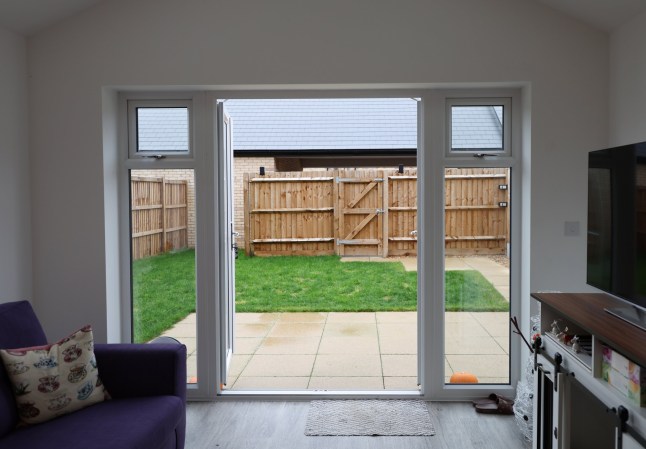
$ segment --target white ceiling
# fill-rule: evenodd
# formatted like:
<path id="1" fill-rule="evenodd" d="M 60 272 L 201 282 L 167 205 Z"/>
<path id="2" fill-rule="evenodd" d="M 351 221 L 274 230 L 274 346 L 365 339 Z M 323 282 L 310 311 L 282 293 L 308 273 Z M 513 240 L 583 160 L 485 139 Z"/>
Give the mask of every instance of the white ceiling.
<path id="1" fill-rule="evenodd" d="M 0 26 L 26 36 L 30 36 L 62 19 L 75 14 L 100 2 L 110 0 L 0 0 Z M 533 0 L 540 2 L 597 28 L 609 32 L 631 19 L 635 15 L 646 10 L 646 0 Z"/>
<path id="2" fill-rule="evenodd" d="M 636 15 L 646 10 L 646 0 L 537 0 L 553 8 L 602 30 L 610 32 Z"/>
<path id="3" fill-rule="evenodd" d="M 0 26 L 26 36 L 32 35 L 62 19 L 75 14 L 100 2 L 109 0 L 0 0 Z"/>

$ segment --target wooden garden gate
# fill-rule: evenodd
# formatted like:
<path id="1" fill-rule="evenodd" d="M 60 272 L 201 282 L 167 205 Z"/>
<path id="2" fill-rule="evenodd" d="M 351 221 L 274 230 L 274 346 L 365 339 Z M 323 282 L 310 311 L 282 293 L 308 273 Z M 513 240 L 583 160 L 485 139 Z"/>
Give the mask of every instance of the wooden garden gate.
<path id="1" fill-rule="evenodd" d="M 361 176 L 343 177 L 337 177 L 336 181 L 338 193 L 337 199 L 338 209 L 338 224 L 337 253 L 342 256 L 354 255 L 367 256 L 383 256 L 384 227 L 383 220 L 384 213 L 383 202 L 383 187 L 384 181 L 383 172 L 370 173 L 364 171 Z"/>

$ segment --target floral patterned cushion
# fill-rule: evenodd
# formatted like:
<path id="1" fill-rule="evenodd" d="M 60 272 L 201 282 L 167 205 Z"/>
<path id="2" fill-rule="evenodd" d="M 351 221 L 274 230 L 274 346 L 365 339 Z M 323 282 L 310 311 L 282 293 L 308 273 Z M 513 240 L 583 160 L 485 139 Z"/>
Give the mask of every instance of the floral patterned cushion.
<path id="1" fill-rule="evenodd" d="M 87 326 L 56 343 L 50 345 L 27 348 L 0 350 L 0 355 L 13 387 L 20 419 L 22 425 L 40 423 L 77 410 L 107 399 L 108 395 L 99 377 L 93 346 L 93 336 L 91 327 Z"/>

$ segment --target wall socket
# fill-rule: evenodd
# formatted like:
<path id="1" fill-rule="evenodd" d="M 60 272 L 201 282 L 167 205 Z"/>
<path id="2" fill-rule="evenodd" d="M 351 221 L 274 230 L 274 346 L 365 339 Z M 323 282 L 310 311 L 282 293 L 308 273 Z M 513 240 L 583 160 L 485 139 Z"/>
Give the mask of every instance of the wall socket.
<path id="1" fill-rule="evenodd" d="M 579 236 L 580 234 L 580 222 L 578 221 L 566 221 L 564 224 L 564 235 L 567 236 Z"/>

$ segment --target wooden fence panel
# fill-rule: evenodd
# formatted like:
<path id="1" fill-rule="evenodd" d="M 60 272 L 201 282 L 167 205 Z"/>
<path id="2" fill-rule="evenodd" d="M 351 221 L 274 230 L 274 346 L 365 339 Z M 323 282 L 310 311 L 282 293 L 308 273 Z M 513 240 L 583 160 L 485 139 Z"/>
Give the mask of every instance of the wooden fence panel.
<path id="1" fill-rule="evenodd" d="M 188 187 L 186 181 L 172 181 L 161 178 L 153 178 L 131 177 L 131 224 L 132 246 L 132 259 L 136 260 L 158 254 L 175 249 L 180 249 L 188 246 L 187 224 L 188 220 L 187 199 Z"/>
<path id="2" fill-rule="evenodd" d="M 445 178 L 445 212 L 446 254 L 453 255 L 484 254 L 505 254 L 508 237 L 508 214 L 509 208 L 508 191 L 508 169 L 502 168 L 489 168 L 485 169 L 446 169 Z M 499 185 L 506 185 L 507 189 L 500 189 Z"/>
<path id="3" fill-rule="evenodd" d="M 416 170 L 408 170 L 401 174 L 393 172 L 387 176 L 388 184 L 388 255 L 393 256 L 408 256 L 417 254 L 417 240 L 413 231 L 417 231 L 417 174 Z"/>
<path id="4" fill-rule="evenodd" d="M 253 255 L 312 255 L 335 254 L 334 227 L 335 208 L 334 187 L 335 178 L 327 172 L 307 172 L 306 177 L 301 173 L 274 173 L 263 176 L 249 176 L 247 190 L 247 214 L 245 218 L 249 223 L 245 246 Z"/>
<path id="5" fill-rule="evenodd" d="M 417 171 L 413 169 L 400 173 L 394 170 L 369 170 L 360 169 L 313 172 L 274 172 L 263 176 L 245 175 L 245 247 L 250 255 L 308 255 L 331 254 L 363 256 L 394 256 L 417 255 L 417 239 L 413 232 L 417 230 Z M 447 169 L 445 184 L 445 241 L 446 253 L 450 255 L 481 254 L 505 254 L 509 236 L 509 207 L 500 206 L 505 203 L 509 205 L 508 192 L 509 180 L 508 169 Z M 499 189 L 504 184 L 508 189 Z"/>

